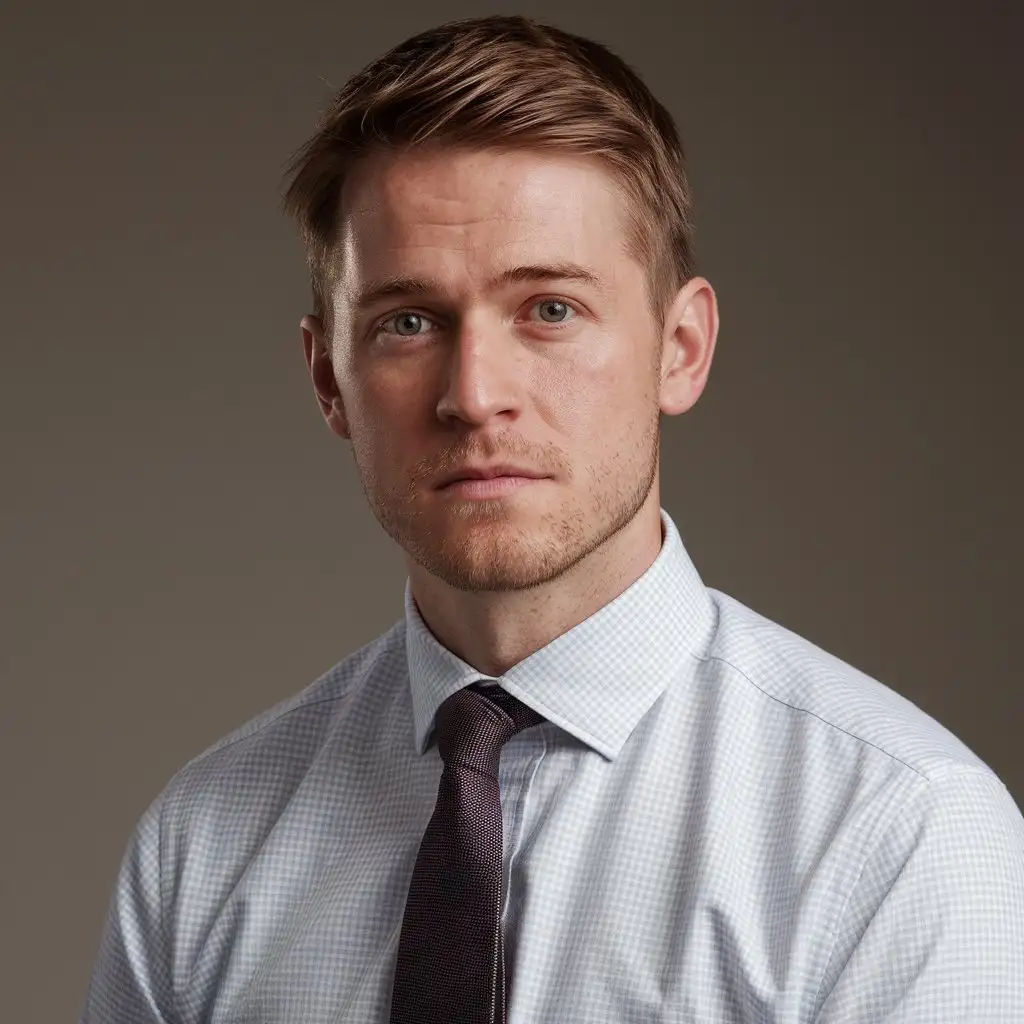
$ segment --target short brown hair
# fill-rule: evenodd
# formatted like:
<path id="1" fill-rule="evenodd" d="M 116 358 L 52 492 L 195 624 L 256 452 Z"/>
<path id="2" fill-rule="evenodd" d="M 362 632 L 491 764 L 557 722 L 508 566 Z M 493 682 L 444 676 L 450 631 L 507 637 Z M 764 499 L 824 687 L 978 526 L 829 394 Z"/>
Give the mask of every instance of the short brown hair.
<path id="1" fill-rule="evenodd" d="M 661 330 L 667 305 L 695 271 L 692 247 L 692 201 L 681 143 L 672 117 L 628 64 L 601 44 L 522 16 L 497 15 L 448 22 L 405 40 L 350 78 L 335 96 L 313 135 L 292 158 L 285 174 L 292 176 L 283 201 L 284 211 L 298 221 L 306 249 L 315 311 L 331 336 L 332 259 L 340 214 L 339 199 L 344 181 L 357 160 L 373 153 L 433 147 L 544 149 L 596 156 L 609 168 L 624 200 L 627 217 L 626 251 L 648 269 L 648 299 L 653 318 Z"/>

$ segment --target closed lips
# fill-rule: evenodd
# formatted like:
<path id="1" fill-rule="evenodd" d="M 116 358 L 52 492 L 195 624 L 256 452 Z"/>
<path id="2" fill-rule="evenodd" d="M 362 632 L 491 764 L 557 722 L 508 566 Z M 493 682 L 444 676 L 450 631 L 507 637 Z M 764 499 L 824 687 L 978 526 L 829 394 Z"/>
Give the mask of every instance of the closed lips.
<path id="1" fill-rule="evenodd" d="M 529 468 L 503 465 L 501 466 L 466 468 L 455 470 L 444 478 L 439 486 L 446 486 L 459 480 L 474 479 L 490 479 L 503 476 L 516 476 L 534 479 L 540 479 L 545 475 Z"/>

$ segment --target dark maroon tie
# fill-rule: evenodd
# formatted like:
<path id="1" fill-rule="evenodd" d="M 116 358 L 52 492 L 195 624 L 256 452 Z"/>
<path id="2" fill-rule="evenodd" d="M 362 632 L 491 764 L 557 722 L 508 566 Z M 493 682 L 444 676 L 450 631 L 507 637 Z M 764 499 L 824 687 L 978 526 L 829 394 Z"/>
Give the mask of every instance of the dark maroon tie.
<path id="1" fill-rule="evenodd" d="M 505 1024 L 504 948 L 501 930 L 502 892 L 502 815 L 498 774 L 501 746 L 516 733 L 545 719 L 500 687 L 472 684 L 447 698 L 438 710 L 434 729 L 443 766 L 435 809 L 425 831 L 415 863 L 402 924 L 390 1015 L 390 1024 Z"/>

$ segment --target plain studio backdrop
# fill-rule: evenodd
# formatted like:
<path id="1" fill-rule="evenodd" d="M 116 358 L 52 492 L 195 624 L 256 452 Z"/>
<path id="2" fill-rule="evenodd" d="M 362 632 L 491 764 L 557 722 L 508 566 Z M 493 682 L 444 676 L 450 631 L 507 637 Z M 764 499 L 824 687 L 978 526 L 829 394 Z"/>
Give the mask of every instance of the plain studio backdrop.
<path id="1" fill-rule="evenodd" d="M 9 7 L 0 21 L 2 240 L 0 671 L 2 675 L 2 1012 L 12 1024 L 74 1020 L 81 1004 L 119 862 L 135 820 L 177 769 L 224 733 L 304 686 L 402 615 L 403 558 L 368 510 L 348 448 L 321 421 L 303 359 L 298 321 L 311 304 L 297 231 L 278 211 L 283 166 L 344 78 L 401 39 L 441 21 L 486 13 L 526 13 L 608 44 L 639 71 L 676 118 L 692 165 L 699 268 L 718 289 L 723 322 L 707 390 L 690 414 L 663 420 L 662 496 L 703 579 L 907 696 L 971 746 L 1024 802 L 1019 636 L 1022 628 L 1021 361 L 1021 5 L 1007 3 L 686 4 L 276 3 L 62 3 Z"/>

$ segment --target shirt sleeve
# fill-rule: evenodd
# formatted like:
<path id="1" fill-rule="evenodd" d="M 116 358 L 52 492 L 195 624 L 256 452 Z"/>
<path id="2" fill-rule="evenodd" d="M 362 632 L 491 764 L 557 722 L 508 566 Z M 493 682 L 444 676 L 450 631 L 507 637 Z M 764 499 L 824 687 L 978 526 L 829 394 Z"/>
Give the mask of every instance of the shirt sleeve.
<path id="1" fill-rule="evenodd" d="M 897 810 L 885 836 L 869 856 L 844 909 L 832 955 L 819 994 L 817 1024 L 944 1024 L 955 1021 L 976 1024 L 1024 1024 L 1024 818 L 1002 781 L 993 773 L 971 769 L 923 782 L 907 805 Z"/>
<path id="2" fill-rule="evenodd" d="M 151 804 L 135 827 L 124 854 L 108 908 L 99 948 L 79 1024 L 175 1024 L 176 1019 L 171 1010 L 171 985 L 162 909 L 160 867 L 160 797 Z"/>

